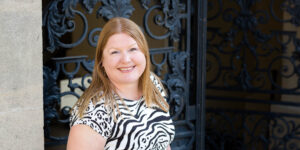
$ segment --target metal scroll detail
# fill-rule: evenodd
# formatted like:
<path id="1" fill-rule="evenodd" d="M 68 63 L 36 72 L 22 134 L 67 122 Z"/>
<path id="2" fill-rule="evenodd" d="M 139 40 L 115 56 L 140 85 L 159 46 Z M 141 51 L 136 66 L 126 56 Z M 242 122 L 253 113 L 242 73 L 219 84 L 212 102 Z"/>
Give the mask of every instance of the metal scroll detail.
<path id="1" fill-rule="evenodd" d="M 104 6 L 100 7 L 98 11 L 97 10 L 97 14 L 103 16 L 107 19 L 110 19 L 117 16 L 122 17 L 129 18 L 134 10 L 134 9 L 130 4 L 130 0 L 102 0 L 102 4 L 103 2 Z"/>
<path id="2" fill-rule="evenodd" d="M 170 113 L 174 122 L 176 126 L 176 135 L 175 139 L 172 143 L 172 149 L 193 149 L 193 145 L 195 141 L 195 127 L 190 118 L 193 118 L 194 115 L 192 110 L 187 110 L 190 106 L 188 102 L 189 99 L 187 98 L 189 93 L 187 89 L 189 85 L 185 76 L 186 70 L 186 65 L 189 54 L 184 51 L 173 52 L 174 47 L 167 47 L 169 48 L 155 49 L 151 49 L 150 54 L 151 52 L 151 61 L 154 67 L 154 70 L 156 74 L 162 77 L 162 82 L 168 91 L 168 102 L 170 106 Z M 163 57 L 159 63 L 154 58 L 159 55 Z M 167 66 L 168 72 L 164 74 L 162 69 Z"/>
<path id="3" fill-rule="evenodd" d="M 49 68 L 48 67 L 44 67 L 43 70 L 44 85 L 43 89 L 44 101 L 44 131 L 45 137 L 50 139 L 53 140 L 58 140 L 58 141 L 63 139 L 65 138 L 62 138 L 51 136 L 51 132 L 50 128 L 51 120 L 54 120 L 59 118 L 59 115 L 56 109 L 55 109 L 60 103 L 59 97 L 60 93 L 59 89 L 56 83 L 57 75 L 57 73 Z"/>
<path id="4" fill-rule="evenodd" d="M 84 39 L 87 33 L 88 23 L 87 24 L 87 19 L 83 13 L 79 11 L 74 9 L 79 1 L 71 0 L 64 0 L 66 1 L 59 0 L 55 0 L 51 2 L 43 13 L 43 24 L 47 29 L 47 38 L 48 44 L 49 44 L 46 49 L 51 52 L 53 52 L 59 47 L 69 48 L 74 47 L 80 44 Z M 81 36 L 77 41 L 70 44 L 64 43 L 60 40 L 61 37 L 67 33 L 73 32 L 75 29 L 75 23 L 73 19 L 74 19 L 75 15 L 79 15 L 83 21 L 84 27 L 84 31 Z"/>
<path id="5" fill-rule="evenodd" d="M 83 91 L 86 89 L 91 81 L 91 73 L 93 69 L 94 61 L 90 60 L 86 60 L 86 56 L 77 56 L 75 57 L 55 58 L 53 59 L 56 65 L 56 70 L 51 70 L 50 68 L 46 67 L 43 68 L 44 72 L 44 120 L 45 128 L 44 126 L 45 137 L 51 141 L 46 141 L 46 146 L 54 145 L 60 143 L 66 143 L 67 139 L 67 136 L 58 136 L 52 135 L 51 130 L 54 124 L 68 126 L 69 122 L 69 113 L 72 107 L 67 106 L 60 108 L 62 98 L 65 96 L 74 96 L 77 100 L 80 96 L 77 90 Z M 60 88 L 59 88 L 57 84 L 58 76 L 63 76 L 67 82 L 67 90 L 62 92 Z M 78 72 L 81 67 L 87 71 L 87 73 L 81 77 L 79 83 L 74 83 L 75 76 Z M 75 64 L 75 68 L 73 70 L 69 71 L 66 70 L 64 66 L 68 64 Z"/>
<path id="6" fill-rule="evenodd" d="M 142 3 L 143 7 L 147 9 L 147 11 L 144 17 L 144 21 L 145 29 L 148 35 L 153 38 L 156 39 L 164 39 L 168 37 L 169 37 L 173 40 L 178 41 L 180 38 L 181 26 L 181 22 L 180 20 L 185 17 L 181 12 L 186 10 L 185 9 L 185 5 L 181 3 L 179 3 L 179 0 L 171 0 L 173 1 L 165 0 L 161 0 L 161 5 L 154 5 L 149 8 L 148 4 L 151 2 L 147 0 L 142 0 Z M 156 35 L 152 33 L 150 27 L 149 29 L 148 21 L 152 19 L 149 19 L 150 13 L 154 11 L 156 9 L 162 9 L 164 16 L 158 15 L 157 14 L 154 18 L 155 24 L 160 25 L 158 26 L 163 26 L 168 29 L 168 30 L 169 31 L 162 35 Z"/>
<path id="7" fill-rule="evenodd" d="M 88 23 L 86 15 L 78 10 L 75 9 L 79 3 L 81 4 L 88 14 L 91 14 L 96 4 L 101 1 L 103 5 L 97 10 L 97 16 L 102 16 L 107 19 L 110 19 L 117 16 L 129 18 L 134 10 L 134 9 L 130 4 L 130 0 L 109 0 L 111 1 L 103 0 L 54 0 L 49 3 L 47 7 L 43 13 L 43 25 L 46 29 L 47 35 L 47 46 L 46 50 L 52 53 L 56 50 L 60 48 L 72 48 L 81 44 L 86 37 L 88 33 Z M 61 41 L 62 36 L 66 35 L 75 31 L 76 25 L 75 19 L 75 15 L 77 15 L 81 18 L 83 25 L 83 31 L 79 39 L 74 42 L 70 43 L 65 43 Z M 97 31 L 101 31 L 101 28 L 97 28 L 92 30 L 89 34 L 89 43 L 95 47 L 95 38 L 92 38 L 92 34 Z"/>
<path id="8" fill-rule="evenodd" d="M 295 0 L 284 0 L 280 1 L 280 8 L 284 11 L 288 13 L 290 17 L 287 19 L 282 19 L 279 17 L 278 16 L 275 11 L 274 8 L 275 3 L 279 1 L 273 0 L 272 0 L 270 8 L 271 8 L 271 13 L 273 17 L 277 20 L 281 22 L 289 22 L 293 24 L 298 27 L 299 25 L 300 27 L 300 5 L 299 1 Z"/>
<path id="9" fill-rule="evenodd" d="M 210 49 L 208 53 L 209 57 L 217 61 L 210 62 L 208 59 L 208 65 L 220 68 L 219 70 L 215 70 L 218 74 L 212 74 L 215 78 L 210 78 L 208 81 L 208 86 L 212 86 L 222 78 L 224 87 L 237 89 L 241 88 L 247 90 L 264 90 L 267 84 L 266 80 L 270 81 L 272 85 L 282 90 L 289 91 L 297 89 L 298 85 L 292 88 L 285 88 L 281 87 L 274 77 L 274 71 L 277 70 L 281 77 L 288 78 L 294 75 L 299 76 L 297 63 L 300 61 L 297 58 L 299 53 L 298 46 L 298 39 L 295 32 L 275 30 L 269 31 L 267 32 L 257 28 L 269 22 L 270 16 L 266 10 L 257 10 L 254 12 L 250 9 L 258 1 L 238 1 L 236 2 L 242 10 L 240 11 L 230 8 L 225 9 L 221 16 L 224 22 L 233 24 L 226 32 L 221 32 L 220 28 L 208 27 L 208 34 L 212 37 L 208 39 Z M 264 68 L 260 67 L 263 66 L 260 58 L 266 58 L 270 56 L 276 56 L 273 60 L 268 62 L 268 66 L 264 65 Z M 220 61 L 220 57 L 216 54 L 219 53 L 228 57 L 228 65 L 223 65 Z M 291 56 L 287 56 L 288 46 L 291 44 L 295 46 L 295 50 Z M 279 61 L 287 61 L 281 69 L 275 69 Z M 282 51 L 283 55 L 275 54 Z M 217 38 L 221 38 L 221 40 L 213 41 Z M 283 41 L 281 38 L 287 39 Z M 208 70 L 208 74 L 210 74 L 210 70 Z M 276 46 L 275 42 L 279 43 Z"/>
<path id="10" fill-rule="evenodd" d="M 149 52 L 151 52 L 151 61 L 153 65 L 155 68 L 154 72 L 159 76 L 162 76 L 162 73 L 161 73 L 163 66 L 168 64 L 168 66 L 170 69 L 168 73 L 163 76 L 163 80 L 162 81 L 168 91 L 168 102 L 170 105 L 170 112 L 174 120 L 178 120 L 179 115 L 182 114 L 185 107 L 185 103 L 186 99 L 185 99 L 187 91 L 186 90 L 188 85 L 185 78 L 184 74 L 185 72 L 186 66 L 185 66 L 188 55 L 186 52 L 172 52 L 173 47 L 168 47 L 170 48 L 159 49 L 161 50 L 155 49 L 156 50 L 153 49 Z M 154 58 L 157 55 L 163 55 L 163 58 L 161 62 L 156 62 Z"/>
<path id="11" fill-rule="evenodd" d="M 206 149 L 211 150 L 218 149 L 221 147 L 225 149 L 255 149 L 259 148 L 264 149 L 298 149 L 298 143 L 300 135 L 299 133 L 300 127 L 294 119 L 286 117 L 286 114 L 274 113 L 264 113 L 256 112 L 233 111 L 227 112 L 214 109 L 209 109 L 210 113 L 207 114 L 208 118 L 207 123 Z M 270 134 L 272 138 L 267 138 Z"/>
<path id="12" fill-rule="evenodd" d="M 299 134 L 300 122 L 299 123 L 300 113 L 292 110 L 299 109 L 300 105 L 299 97 L 300 93 L 299 50 L 299 41 L 298 32 L 296 28 L 299 27 L 299 2 L 292 0 L 268 0 L 264 1 L 256 0 L 236 0 L 229 2 L 225 5 L 225 1 L 221 0 L 215 1 L 211 0 L 208 14 L 207 45 L 208 43 L 207 62 L 207 99 L 211 106 L 207 108 L 206 141 L 206 145 L 207 149 L 299 149 L 300 138 Z"/>
<path id="13" fill-rule="evenodd" d="M 184 73 L 185 67 L 185 63 L 188 56 L 185 52 L 178 52 L 170 54 L 169 58 L 169 62 L 172 69 L 171 73 L 167 75 L 166 80 L 167 86 L 170 92 L 169 98 L 170 100 L 169 102 L 172 106 L 170 112 L 173 113 L 172 118 L 176 120 L 179 116 L 179 115 L 183 113 L 183 110 L 185 106 L 185 101 L 184 97 L 187 97 L 182 93 L 188 93 L 184 90 L 186 90 L 188 85 L 185 81 Z"/>

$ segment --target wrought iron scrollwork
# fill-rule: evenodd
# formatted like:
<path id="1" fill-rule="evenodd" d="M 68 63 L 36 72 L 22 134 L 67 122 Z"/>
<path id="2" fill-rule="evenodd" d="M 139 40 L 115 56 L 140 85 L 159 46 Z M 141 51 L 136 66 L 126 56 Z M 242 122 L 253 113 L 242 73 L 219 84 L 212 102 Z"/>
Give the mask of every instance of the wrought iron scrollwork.
<path id="1" fill-rule="evenodd" d="M 288 115 L 275 113 L 250 111 L 246 112 L 230 111 L 225 110 L 221 111 L 214 109 L 209 109 L 207 124 L 206 129 L 207 133 L 206 140 L 207 142 L 206 149 L 210 150 L 211 149 L 263 149 L 300 149 L 299 145 L 298 145 L 300 137 L 300 125 L 297 125 L 296 121 L 290 119 Z"/>
<path id="2" fill-rule="evenodd" d="M 181 19 L 185 17 L 185 15 L 180 13 L 185 10 L 185 5 L 179 2 L 179 0 L 171 0 L 173 1 L 165 0 L 161 0 L 161 5 L 154 5 L 149 8 L 148 9 L 150 1 L 146 0 L 142 0 L 142 4 L 147 10 L 147 11 L 144 17 L 144 23 L 145 29 L 147 33 L 151 37 L 155 39 L 164 39 L 170 36 L 171 40 L 177 41 L 180 39 L 181 27 Z M 160 26 L 163 26 L 168 29 L 168 32 L 163 35 L 157 36 L 159 35 L 154 35 L 148 25 L 148 24 L 150 13 L 154 11 L 156 9 L 162 9 L 164 15 L 163 17 L 160 15 L 156 15 L 154 18 L 156 24 Z"/>
<path id="3" fill-rule="evenodd" d="M 185 67 L 185 63 L 188 56 L 186 52 L 174 52 L 176 53 L 171 53 L 169 56 L 169 63 L 171 67 L 171 73 L 167 75 L 166 80 L 167 86 L 170 92 L 169 98 L 169 102 L 172 106 L 173 105 L 172 110 L 169 111 L 174 114 L 171 116 L 175 119 L 181 114 L 185 106 L 185 93 L 188 93 L 184 90 L 188 89 L 184 74 L 186 68 Z"/>
<path id="4" fill-rule="evenodd" d="M 65 76 L 67 77 L 68 81 L 68 88 L 70 88 L 70 92 L 74 92 L 76 88 L 78 88 L 83 91 L 85 90 L 87 86 L 84 81 L 88 80 L 87 81 L 89 83 L 91 82 L 90 79 L 87 79 L 87 77 L 91 76 L 92 70 L 93 72 L 94 60 L 86 60 L 87 56 L 72 56 L 74 57 L 55 58 L 53 58 L 56 64 L 56 72 L 60 72 Z M 88 73 L 82 76 L 81 81 L 82 84 L 80 85 L 76 83 L 72 83 L 72 80 L 79 71 L 81 64 L 83 67 Z M 67 71 L 65 67 L 66 64 L 75 64 L 75 68 L 71 71 Z"/>
<path id="5" fill-rule="evenodd" d="M 56 68 L 51 70 L 49 67 L 44 67 L 44 97 L 44 120 L 45 128 L 44 126 L 45 137 L 51 141 L 46 143 L 46 145 L 50 145 L 53 143 L 65 143 L 67 139 L 67 136 L 60 137 L 52 135 L 51 128 L 53 123 L 56 123 L 68 125 L 69 121 L 69 114 L 72 106 L 65 106 L 62 108 L 60 108 L 61 102 L 61 98 L 65 96 L 69 95 L 73 96 L 78 99 L 81 96 L 77 93 L 76 89 L 83 91 L 88 87 L 88 85 L 91 81 L 91 73 L 93 69 L 94 64 L 94 60 L 86 60 L 86 56 L 75 56 L 77 57 L 53 58 L 54 62 L 55 60 Z M 57 83 L 59 74 L 65 76 L 68 83 L 67 87 L 63 87 L 68 89 L 67 91 L 61 92 L 59 87 Z M 73 80 L 80 70 L 81 66 L 85 69 L 88 73 L 82 76 L 80 83 L 74 83 Z M 75 64 L 75 68 L 71 71 L 67 71 L 65 67 L 67 64 Z"/>
<path id="6" fill-rule="evenodd" d="M 61 138 L 58 138 L 51 136 L 50 124 L 53 119 L 58 119 L 59 117 L 59 115 L 56 109 L 57 105 L 61 104 L 60 103 L 59 99 L 60 95 L 60 92 L 57 84 L 56 83 L 57 76 L 57 72 L 53 71 L 49 68 L 47 67 L 43 67 L 43 72 L 44 84 L 43 88 L 44 104 L 44 129 L 45 137 L 50 139 L 53 140 L 58 140 Z"/>
<path id="7" fill-rule="evenodd" d="M 298 27 L 300 26 L 300 5 L 299 1 L 295 0 L 284 0 L 279 2 L 282 3 L 278 6 L 277 6 L 274 4 L 279 1 L 274 0 L 271 0 L 271 4 L 270 9 L 271 7 L 271 13 L 272 15 L 277 21 L 282 22 L 289 22 Z M 279 7 L 283 12 L 287 12 L 289 14 L 289 18 L 287 19 L 281 19 L 281 18 L 277 16 L 275 9 Z"/>
<path id="8" fill-rule="evenodd" d="M 101 2 L 101 0 L 81 0 L 81 4 L 85 7 L 82 8 L 85 8 L 86 12 L 88 12 L 90 15 L 92 13 L 95 6 L 98 2 Z"/>
<path id="9" fill-rule="evenodd" d="M 69 48 L 70 48 L 74 47 L 78 45 L 84 40 L 87 33 L 88 25 L 86 16 L 81 12 L 77 10 L 75 10 L 76 4 L 77 6 L 78 1 L 72 0 L 64 0 L 66 1 L 58 0 L 53 0 L 48 6 L 46 10 L 43 15 L 43 26 L 47 26 L 47 40 L 49 45 L 46 49 L 51 52 L 53 52 L 60 47 Z M 79 15 L 83 21 L 84 26 L 84 30 L 81 36 L 80 37 L 77 41 L 70 44 L 64 43 L 60 40 L 61 37 L 67 33 L 73 32 L 75 29 L 75 23 L 74 19 L 75 15 Z"/>
<path id="10" fill-rule="evenodd" d="M 52 53 L 60 47 L 65 48 L 72 48 L 81 44 L 87 35 L 87 33 L 89 37 L 89 42 L 91 46 L 96 47 L 98 36 L 92 36 L 97 31 L 101 31 L 101 28 L 96 28 L 94 29 L 88 34 L 88 24 L 87 18 L 84 13 L 76 9 L 79 2 L 81 4 L 88 14 L 92 13 L 95 6 L 98 2 L 102 2 L 103 5 L 97 10 L 97 16 L 102 16 L 107 19 L 110 19 L 117 16 L 129 18 L 134 10 L 134 9 L 130 4 L 130 0 L 113 0 L 109 1 L 105 0 L 54 0 L 49 3 L 43 14 L 43 26 L 46 27 L 48 45 L 46 49 L 47 50 Z M 83 32 L 77 41 L 70 43 L 65 43 L 61 41 L 62 36 L 75 31 L 76 24 L 74 20 L 75 19 L 75 15 L 79 15 L 82 20 L 83 24 Z"/>
<path id="11" fill-rule="evenodd" d="M 211 4 L 211 12 L 216 12 L 209 17 L 208 28 L 208 37 L 207 41 L 208 45 L 207 60 L 207 75 L 208 79 L 207 86 L 207 91 L 214 91 L 213 94 L 208 92 L 207 99 L 212 101 L 214 105 L 207 108 L 206 133 L 206 149 L 300 149 L 299 145 L 300 137 L 299 133 L 300 125 L 297 121 L 300 117 L 297 112 L 287 111 L 289 108 L 282 110 L 277 107 L 292 106 L 296 108 L 300 107 L 298 99 L 300 92 L 299 56 L 300 42 L 296 35 L 298 31 L 292 27 L 299 27 L 299 16 L 298 12 L 299 2 L 292 0 L 283 0 L 279 1 L 275 0 L 266 1 L 254 0 L 233 0 L 230 5 L 223 5 L 222 1 L 214 1 L 216 6 Z M 263 103 L 265 108 L 255 108 L 259 106 Z M 228 92 L 234 95 L 223 94 Z M 289 23 L 289 28 L 284 26 Z M 219 21 L 218 24 L 213 21 Z M 293 97 L 292 100 L 288 97 Z M 249 99 L 245 97 L 252 97 Z"/>
<path id="12" fill-rule="evenodd" d="M 212 20 L 217 18 L 215 17 L 218 17 L 222 12 L 223 8 L 223 4 L 222 0 L 217 0 L 217 2 L 215 1 L 207 1 L 208 13 L 209 16 L 208 16 L 207 20 Z"/>
<path id="13" fill-rule="evenodd" d="M 151 49 L 151 61 L 152 63 L 155 67 L 155 73 L 160 76 L 162 75 L 161 72 L 163 65 L 167 65 L 168 62 L 169 66 L 169 69 L 170 67 L 169 73 L 165 74 L 162 82 L 165 85 L 169 92 L 168 93 L 168 103 L 170 104 L 171 108 L 170 112 L 174 120 L 175 119 L 176 120 L 180 114 L 182 114 L 185 107 L 185 101 L 186 101 L 185 97 L 186 90 L 188 85 L 187 85 L 185 77 L 185 66 L 188 55 L 186 52 L 172 52 L 172 47 L 168 48 L 160 49 Z M 155 55 L 158 55 L 156 54 L 163 55 L 162 61 L 158 64 L 154 59 Z"/>
<path id="14" fill-rule="evenodd" d="M 51 124 L 55 122 L 65 124 L 69 122 L 69 112 L 71 109 L 71 107 L 66 106 L 59 110 L 58 109 L 61 103 L 60 99 L 61 97 L 60 89 L 57 84 L 56 81 L 59 73 L 47 67 L 43 67 L 43 71 L 44 85 L 43 89 L 44 101 L 44 133 L 46 138 L 52 141 L 53 142 L 47 142 L 46 145 L 51 145 L 51 144 L 56 142 L 61 143 L 65 143 L 67 139 L 67 136 L 58 137 L 51 134 Z"/>
<path id="15" fill-rule="evenodd" d="M 88 41 L 91 46 L 96 47 L 97 45 L 98 40 L 99 36 L 99 34 L 95 34 L 95 33 L 103 31 L 102 30 L 102 28 L 94 28 L 94 29 L 90 31 L 88 38 Z"/>
<path id="16" fill-rule="evenodd" d="M 272 118 L 271 124 L 272 128 L 271 133 L 273 135 L 272 142 L 272 147 L 279 149 L 300 149 L 299 145 L 296 143 L 299 143 L 300 135 L 300 125 L 296 125 L 298 124 L 293 120 L 290 120 L 286 118 L 280 117 L 281 118 L 273 119 Z"/>
<path id="17" fill-rule="evenodd" d="M 98 17 L 99 15 L 103 16 L 107 19 L 110 19 L 114 17 L 123 17 L 128 18 L 133 14 L 131 13 L 135 10 L 131 4 L 130 6 L 130 0 L 102 0 L 102 4 L 103 2 L 104 6 L 100 7 L 98 11 L 97 12 Z"/>
<path id="18" fill-rule="evenodd" d="M 297 57 L 299 44 L 297 44 L 297 39 L 294 32 L 280 31 L 276 30 L 268 31 L 259 29 L 259 26 L 266 24 L 270 21 L 270 16 L 276 17 L 273 12 L 272 16 L 267 10 L 253 10 L 252 7 L 256 4 L 260 3 L 261 1 L 252 0 L 242 1 L 232 1 L 239 6 L 240 10 L 233 8 L 224 8 L 223 13 L 217 13 L 219 16 L 214 15 L 211 19 L 221 17 L 225 23 L 231 24 L 230 28 L 225 32 L 221 32 L 220 28 L 212 28 L 208 27 L 208 33 L 211 37 L 208 41 L 209 55 L 216 54 L 216 52 L 229 57 L 230 66 L 226 66 L 219 62 L 220 58 L 216 63 L 222 66 L 214 65 L 221 69 L 218 74 L 218 78 L 211 79 L 208 85 L 212 85 L 222 79 L 225 87 L 236 89 L 253 90 L 265 90 L 266 84 L 270 83 L 275 87 L 281 90 L 291 91 L 291 88 L 281 88 L 277 80 L 273 77 L 274 75 L 275 68 L 271 66 L 275 63 L 272 61 L 266 63 L 269 63 L 269 67 L 261 68 L 262 64 L 261 59 L 273 56 L 279 52 L 283 52 L 283 54 L 277 57 L 283 58 L 288 57 L 289 61 L 291 65 L 282 68 L 280 72 L 282 77 L 289 78 L 292 76 L 285 76 L 287 69 L 294 71 L 292 75 L 299 76 L 296 70 L 297 59 L 293 59 Z M 291 56 L 286 56 L 289 43 L 293 44 L 296 49 Z M 298 5 L 293 1 L 289 1 L 288 3 L 284 3 L 285 9 L 289 3 L 289 7 L 295 7 Z M 270 6 L 272 9 L 274 1 L 272 1 Z M 271 44 L 275 42 L 279 43 L 281 45 Z M 282 37 L 288 39 L 282 41 Z M 208 65 L 212 64 L 215 62 L 209 62 Z M 223 8 L 223 6 L 219 6 L 216 8 Z M 221 5 L 223 3 L 220 2 L 217 4 Z M 222 40 L 215 40 L 219 38 Z"/>

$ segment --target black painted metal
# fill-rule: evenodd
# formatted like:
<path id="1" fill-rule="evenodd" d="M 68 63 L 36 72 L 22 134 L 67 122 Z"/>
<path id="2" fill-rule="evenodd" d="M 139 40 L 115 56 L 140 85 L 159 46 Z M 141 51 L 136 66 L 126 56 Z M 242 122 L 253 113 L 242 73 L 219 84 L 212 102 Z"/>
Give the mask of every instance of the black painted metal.
<path id="1" fill-rule="evenodd" d="M 89 86 L 85 83 L 90 83 L 90 79 L 87 77 L 90 77 L 93 69 L 94 61 L 90 60 L 86 60 L 87 56 L 72 56 L 74 57 L 55 58 L 51 59 L 54 61 L 56 67 L 52 70 L 51 68 L 44 66 L 43 70 L 44 86 L 44 126 L 45 138 L 47 139 L 46 146 L 50 146 L 60 144 L 66 144 L 67 139 L 67 135 L 58 137 L 59 136 L 53 136 L 51 130 L 55 125 L 62 124 L 67 126 L 69 122 L 69 112 L 72 108 L 67 106 L 61 109 L 60 110 L 61 98 L 64 96 L 70 95 L 78 98 L 81 96 L 74 90 L 79 88 L 82 92 Z M 61 92 L 59 87 L 57 83 L 59 79 L 60 74 L 64 75 L 68 81 L 68 87 L 69 91 Z M 81 66 L 88 72 L 81 77 L 81 84 L 71 83 L 76 74 L 78 73 Z M 66 64 L 74 64 L 77 66 L 71 71 L 67 71 L 65 68 Z M 68 129 L 68 127 L 65 128 Z"/>
<path id="2" fill-rule="evenodd" d="M 197 51 L 197 67 L 196 65 L 197 70 L 196 79 L 197 77 L 196 100 L 196 115 L 198 118 L 196 121 L 196 138 L 197 140 L 196 145 L 196 149 L 203 150 L 205 149 L 205 118 L 206 114 L 205 109 L 205 99 L 206 71 L 206 44 L 207 12 L 207 1 L 205 0 L 198 0 L 197 3 Z"/>
<path id="3" fill-rule="evenodd" d="M 207 99 L 210 104 L 207 108 L 206 125 L 206 149 L 296 149 L 300 149 L 300 121 L 299 123 L 300 114 L 295 111 L 300 108 L 300 78 L 299 39 L 297 35 L 299 32 L 299 2 L 294 0 L 208 0 L 207 57 Z M 284 109 L 275 109 L 280 107 Z"/>
<path id="4" fill-rule="evenodd" d="M 89 29 L 88 20 L 86 15 L 92 14 L 95 10 L 98 17 L 107 20 L 119 16 L 130 18 L 133 14 L 135 10 L 130 0 L 96 0 L 92 1 L 88 0 L 53 0 L 48 3 L 43 12 L 44 42 L 44 50 L 53 54 L 52 59 L 44 64 L 55 64 L 44 66 L 44 102 L 45 130 L 46 146 L 56 145 L 66 142 L 68 136 L 54 136 L 51 130 L 56 124 L 65 124 L 67 129 L 70 106 L 62 109 L 59 108 L 62 96 L 71 95 L 77 97 L 81 96 L 75 91 L 79 90 L 84 91 L 88 85 L 85 84 L 91 81 L 90 76 L 92 70 L 93 60 L 88 60 L 86 56 L 78 56 L 58 57 L 54 54 L 80 45 L 86 38 L 90 46 L 94 49 L 98 38 L 98 34 L 103 29 L 100 27 Z M 192 83 L 190 75 L 191 62 L 190 58 L 191 50 L 191 15 L 192 6 L 190 0 L 182 2 L 178 0 L 167 1 L 163 0 L 155 1 L 147 0 L 134 1 L 139 4 L 145 11 L 145 15 L 140 15 L 143 20 L 142 28 L 149 37 L 156 40 L 166 40 L 168 44 L 163 47 L 155 48 L 150 48 L 151 60 L 155 73 L 159 75 L 163 79 L 163 83 L 168 90 L 169 97 L 168 101 L 170 105 L 170 112 L 176 126 L 176 136 L 171 149 L 195 149 L 196 128 L 195 122 L 198 118 L 195 108 L 195 98 L 191 94 L 189 88 Z M 75 32 L 76 26 L 75 16 L 79 16 L 83 27 L 81 36 L 76 40 L 69 43 L 65 42 L 64 36 L 69 34 Z M 68 81 L 68 91 L 60 93 L 59 81 L 64 79 Z M 151 23 L 166 31 L 163 35 L 156 35 L 149 23 Z M 81 84 L 72 82 L 76 76 L 81 78 Z M 71 71 L 64 68 L 69 64 L 75 65 Z M 81 12 L 77 7 L 82 7 L 85 12 Z M 157 62 L 157 57 L 162 58 L 161 62 Z M 197 128 L 203 128 L 204 124 L 200 124 Z"/>

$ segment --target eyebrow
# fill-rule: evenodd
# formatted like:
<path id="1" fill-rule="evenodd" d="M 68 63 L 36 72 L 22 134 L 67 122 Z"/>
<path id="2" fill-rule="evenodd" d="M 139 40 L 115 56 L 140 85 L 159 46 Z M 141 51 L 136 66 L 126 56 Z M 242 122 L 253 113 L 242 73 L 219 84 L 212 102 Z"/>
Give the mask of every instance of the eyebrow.
<path id="1" fill-rule="evenodd" d="M 137 42 L 136 42 L 132 44 L 128 47 L 132 47 L 133 45 L 137 45 Z M 116 49 L 118 48 L 112 47 L 107 50 Z"/>

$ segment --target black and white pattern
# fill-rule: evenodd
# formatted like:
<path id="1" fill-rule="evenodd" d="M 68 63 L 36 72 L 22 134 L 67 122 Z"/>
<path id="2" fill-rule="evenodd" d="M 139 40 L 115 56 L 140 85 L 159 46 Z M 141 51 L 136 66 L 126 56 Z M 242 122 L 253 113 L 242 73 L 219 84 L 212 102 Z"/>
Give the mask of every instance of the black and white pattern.
<path id="1" fill-rule="evenodd" d="M 112 114 L 109 108 L 104 105 L 104 100 L 102 99 L 94 105 L 93 105 L 91 101 L 82 119 L 78 118 L 78 109 L 76 106 L 71 116 L 71 121 L 70 125 L 73 126 L 77 124 L 84 124 L 90 126 L 94 130 L 103 136 L 107 141 L 105 146 L 105 150 L 131 150 L 135 149 L 142 150 L 165 150 L 170 144 L 174 138 L 175 134 L 175 129 L 172 121 L 169 114 L 156 107 L 147 108 L 143 97 L 139 100 L 130 100 L 124 99 L 125 106 L 120 100 L 117 100 L 121 114 L 122 115 L 117 115 L 117 120 L 118 121 L 114 122 Z M 162 96 L 165 96 L 165 94 L 155 78 L 151 76 L 153 82 L 162 93 Z"/>

